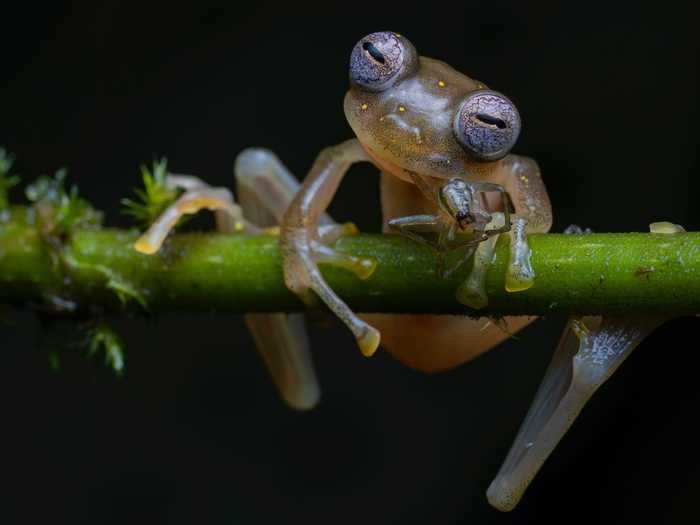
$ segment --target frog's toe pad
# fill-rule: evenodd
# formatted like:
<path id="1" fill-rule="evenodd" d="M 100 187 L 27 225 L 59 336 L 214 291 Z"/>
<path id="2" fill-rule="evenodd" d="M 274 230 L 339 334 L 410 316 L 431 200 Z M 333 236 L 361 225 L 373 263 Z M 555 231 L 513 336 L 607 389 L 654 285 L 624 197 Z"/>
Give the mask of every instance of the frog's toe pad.
<path id="1" fill-rule="evenodd" d="M 455 295 L 457 300 L 462 304 L 476 310 L 485 308 L 488 304 L 488 297 L 485 291 L 483 284 L 470 279 L 468 279 L 458 287 Z"/>
<path id="2" fill-rule="evenodd" d="M 357 342 L 362 354 L 367 357 L 371 357 L 376 351 L 380 343 L 381 337 L 380 332 L 368 324 L 363 334 L 357 338 Z"/>
<path id="3" fill-rule="evenodd" d="M 651 233 L 664 234 L 669 234 L 682 233 L 686 231 L 683 226 L 679 225 L 670 222 L 664 221 L 659 222 L 650 223 L 649 228 Z"/>
<path id="4" fill-rule="evenodd" d="M 340 252 L 322 243 L 315 242 L 312 249 L 315 262 L 319 264 L 326 264 L 347 270 L 353 273 L 361 280 L 366 280 L 373 274 L 377 267 L 377 261 L 369 257 L 359 257 Z"/>
<path id="5" fill-rule="evenodd" d="M 512 486 L 507 479 L 498 478 L 489 485 L 486 495 L 488 503 L 500 512 L 510 512 L 516 507 L 530 481 L 526 482 L 519 486 Z"/>
<path id="6" fill-rule="evenodd" d="M 529 289 L 534 285 L 535 275 L 531 261 L 532 252 L 527 241 L 526 229 L 526 223 L 523 219 L 519 218 L 513 222 L 511 233 L 511 245 L 509 262 L 505 278 L 505 289 L 509 292 L 517 292 Z"/>
<path id="7" fill-rule="evenodd" d="M 144 236 L 142 236 L 134 243 L 133 248 L 138 252 L 147 255 L 151 255 L 155 253 L 159 250 L 160 246 L 152 243 Z"/>
<path id="8" fill-rule="evenodd" d="M 509 292 L 517 292 L 526 290 L 532 287 L 535 281 L 535 274 L 532 268 L 528 257 L 524 262 L 524 264 L 510 264 L 507 271 L 505 281 L 505 289 Z"/>

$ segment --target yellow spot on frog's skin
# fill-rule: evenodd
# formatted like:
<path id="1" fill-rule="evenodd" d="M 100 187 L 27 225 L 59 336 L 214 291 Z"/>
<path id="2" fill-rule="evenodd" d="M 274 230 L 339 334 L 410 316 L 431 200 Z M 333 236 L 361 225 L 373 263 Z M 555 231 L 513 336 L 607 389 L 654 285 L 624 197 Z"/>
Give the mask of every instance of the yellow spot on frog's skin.
<path id="1" fill-rule="evenodd" d="M 406 110 L 406 108 L 405 107 L 400 105 L 398 108 L 399 112 L 405 112 Z"/>
<path id="2" fill-rule="evenodd" d="M 363 110 L 364 111 L 368 109 L 368 105 L 367 103 L 363 103 L 360 107 L 362 111 Z"/>
<path id="3" fill-rule="evenodd" d="M 398 33 L 394 33 L 395 36 L 399 38 L 401 37 L 401 34 Z"/>
<path id="4" fill-rule="evenodd" d="M 523 181 L 526 185 L 529 184 L 529 181 L 527 177 L 525 176 L 520 176 L 521 181 Z"/>
<path id="5" fill-rule="evenodd" d="M 443 80 L 439 80 L 438 82 L 438 86 L 442 88 L 444 88 L 446 85 L 444 81 Z"/>

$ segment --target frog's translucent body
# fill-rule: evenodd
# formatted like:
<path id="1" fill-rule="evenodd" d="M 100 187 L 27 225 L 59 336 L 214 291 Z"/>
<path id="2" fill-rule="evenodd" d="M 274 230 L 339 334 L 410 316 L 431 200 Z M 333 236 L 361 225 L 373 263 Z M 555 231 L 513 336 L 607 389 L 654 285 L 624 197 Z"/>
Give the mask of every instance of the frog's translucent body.
<path id="1" fill-rule="evenodd" d="M 458 316 L 354 313 L 328 286 L 316 265 L 331 264 L 350 270 L 363 280 L 374 271 L 374 261 L 336 252 L 332 246 L 339 237 L 356 232 L 352 226 L 336 224 L 325 211 L 351 164 L 371 161 L 381 170 L 381 199 L 384 231 L 396 231 L 444 252 L 466 243 L 475 261 L 471 274 L 456 291 L 456 300 L 477 309 L 487 304 L 484 282 L 498 234 L 509 231 L 511 252 L 505 288 L 514 292 L 529 288 L 535 282 L 526 233 L 548 231 L 552 222 L 551 205 L 535 161 L 509 153 L 520 131 L 520 120 L 514 105 L 506 98 L 440 61 L 418 56 L 410 41 L 394 33 L 384 32 L 365 36 L 351 52 L 349 89 L 344 102 L 345 114 L 357 138 L 322 150 L 301 186 L 272 153 L 262 149 L 244 150 L 235 161 L 238 205 L 226 188 L 211 188 L 195 177 L 173 176 L 169 182 L 187 190 L 137 242 L 135 248 L 144 253 L 155 253 L 181 215 L 204 209 L 215 210 L 218 229 L 224 232 L 259 232 L 279 225 L 285 283 L 309 305 L 321 300 L 352 332 L 363 354 L 371 355 L 380 343 L 404 364 L 428 372 L 450 369 L 483 353 L 533 321 L 535 317 L 506 317 L 498 323 Z M 598 385 L 608 377 L 654 323 L 610 319 L 581 321 L 588 327 L 576 351 L 576 337 L 565 335 L 513 449 L 488 493 L 491 504 L 505 511 L 513 507 L 543 462 Z M 246 314 L 245 320 L 282 397 L 294 408 L 305 409 L 315 406 L 320 392 L 309 353 L 302 315 L 275 314 Z"/>

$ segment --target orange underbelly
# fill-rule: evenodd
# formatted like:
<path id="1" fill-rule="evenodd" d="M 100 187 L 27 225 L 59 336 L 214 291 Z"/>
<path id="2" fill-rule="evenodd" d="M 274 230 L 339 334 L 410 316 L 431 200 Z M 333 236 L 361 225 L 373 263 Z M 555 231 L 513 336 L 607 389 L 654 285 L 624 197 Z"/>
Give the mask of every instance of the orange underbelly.
<path id="1" fill-rule="evenodd" d="M 451 369 L 473 359 L 507 339 L 536 319 L 534 316 L 517 316 L 506 317 L 498 322 L 492 321 L 487 318 L 473 319 L 463 316 L 416 314 L 360 314 L 362 318 L 381 332 L 381 346 L 404 365 L 428 373 L 432 373 Z"/>

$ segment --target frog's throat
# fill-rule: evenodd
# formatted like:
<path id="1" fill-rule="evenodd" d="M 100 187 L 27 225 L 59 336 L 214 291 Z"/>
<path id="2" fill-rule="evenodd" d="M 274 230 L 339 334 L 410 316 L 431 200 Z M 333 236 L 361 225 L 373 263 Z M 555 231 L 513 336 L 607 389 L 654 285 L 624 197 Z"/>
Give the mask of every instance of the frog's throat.
<path id="1" fill-rule="evenodd" d="M 405 182 L 412 184 L 414 184 L 414 180 L 409 171 L 394 163 L 384 158 L 378 154 L 369 147 L 363 144 L 362 146 L 372 161 L 382 172 L 390 174 L 397 177 Z"/>

